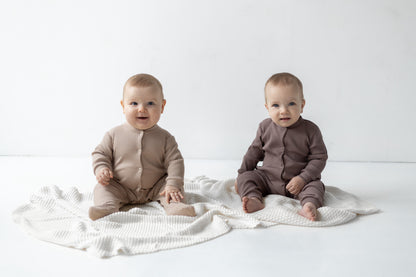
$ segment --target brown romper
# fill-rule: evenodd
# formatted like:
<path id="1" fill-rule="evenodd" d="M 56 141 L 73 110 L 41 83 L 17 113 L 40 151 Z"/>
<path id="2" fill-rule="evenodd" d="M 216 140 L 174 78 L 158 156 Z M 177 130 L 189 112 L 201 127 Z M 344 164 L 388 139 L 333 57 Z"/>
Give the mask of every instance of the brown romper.
<path id="1" fill-rule="evenodd" d="M 184 161 L 174 137 L 167 131 L 156 125 L 148 130 L 139 130 L 126 123 L 114 128 L 107 132 L 102 141 L 92 153 L 94 174 L 104 167 L 111 169 L 114 177 L 107 186 L 96 184 L 94 191 L 94 207 L 104 207 L 114 212 L 118 211 L 121 206 L 128 204 L 142 204 L 155 200 L 161 203 L 167 214 L 174 214 L 195 216 L 193 207 L 182 203 L 167 203 L 164 196 L 159 195 L 166 185 L 177 187 L 183 194 L 184 176 Z"/>
<path id="2" fill-rule="evenodd" d="M 241 167 L 238 171 L 237 183 L 238 191 L 241 197 L 256 197 L 260 199 L 269 194 L 277 194 L 297 199 L 300 199 L 302 205 L 308 202 L 314 203 L 317 208 L 322 207 L 325 189 L 324 184 L 320 181 L 321 173 L 325 166 L 328 157 L 326 148 L 319 128 L 313 123 L 300 117 L 298 121 L 288 128 L 282 127 L 274 123 L 270 118 L 266 119 L 260 123 L 255 138 L 244 157 Z M 285 188 L 289 181 L 295 176 L 299 176 L 307 183 L 298 195 L 293 195 Z M 264 162 L 261 166 L 257 165 L 260 161 Z"/>

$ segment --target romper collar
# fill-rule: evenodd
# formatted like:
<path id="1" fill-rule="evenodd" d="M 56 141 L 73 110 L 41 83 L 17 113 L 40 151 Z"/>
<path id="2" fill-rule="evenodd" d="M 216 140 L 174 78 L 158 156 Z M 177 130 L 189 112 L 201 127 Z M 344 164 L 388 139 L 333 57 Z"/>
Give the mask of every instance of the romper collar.
<path id="1" fill-rule="evenodd" d="M 148 133 L 156 130 L 160 128 L 157 124 L 150 128 L 145 130 L 141 130 L 137 129 L 132 126 L 127 122 L 124 123 L 124 124 L 127 128 L 128 129 L 131 131 L 139 133 L 144 132 L 144 133 Z"/>
<path id="2" fill-rule="evenodd" d="M 288 129 L 292 129 L 297 127 L 301 125 L 304 120 L 301 116 L 300 116 L 298 120 L 298 121 L 291 125 L 292 126 L 287 127 Z"/>

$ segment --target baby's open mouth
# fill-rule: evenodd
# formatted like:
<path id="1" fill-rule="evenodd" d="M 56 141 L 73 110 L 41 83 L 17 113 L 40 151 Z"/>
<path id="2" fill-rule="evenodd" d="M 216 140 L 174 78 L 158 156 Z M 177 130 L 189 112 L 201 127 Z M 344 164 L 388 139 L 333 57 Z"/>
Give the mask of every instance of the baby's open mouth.
<path id="1" fill-rule="evenodd" d="M 279 120 L 286 121 L 290 120 L 291 119 L 287 117 L 286 118 L 282 118 Z"/>
<path id="2" fill-rule="evenodd" d="M 137 117 L 138 119 L 143 120 L 147 119 L 149 117 Z"/>

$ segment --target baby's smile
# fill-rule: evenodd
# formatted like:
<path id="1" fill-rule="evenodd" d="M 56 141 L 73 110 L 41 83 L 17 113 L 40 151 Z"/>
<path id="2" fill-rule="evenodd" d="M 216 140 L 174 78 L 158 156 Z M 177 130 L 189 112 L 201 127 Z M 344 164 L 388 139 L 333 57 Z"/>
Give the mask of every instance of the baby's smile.
<path id="1" fill-rule="evenodd" d="M 136 118 L 140 120 L 144 120 L 148 119 L 148 116 L 137 116 Z"/>
<path id="2" fill-rule="evenodd" d="M 139 124 L 147 124 L 147 123 L 149 120 L 149 116 L 137 116 L 136 118 L 136 122 Z"/>

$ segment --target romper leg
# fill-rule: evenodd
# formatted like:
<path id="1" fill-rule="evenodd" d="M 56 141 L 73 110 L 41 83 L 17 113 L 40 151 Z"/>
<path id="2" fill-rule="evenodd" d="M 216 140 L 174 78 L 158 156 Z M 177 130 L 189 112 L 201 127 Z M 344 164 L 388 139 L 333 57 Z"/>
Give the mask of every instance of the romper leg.
<path id="1" fill-rule="evenodd" d="M 263 196 L 269 194 L 269 190 L 268 189 L 267 184 L 260 172 L 254 170 L 252 171 L 247 171 L 239 175 L 237 179 L 237 183 L 238 193 L 241 198 L 246 197 L 250 198 L 254 197 L 262 200 Z"/>
<path id="2" fill-rule="evenodd" d="M 111 180 L 109 185 L 105 186 L 98 184 L 95 187 L 93 195 L 94 201 L 94 206 L 90 207 L 89 212 L 89 216 L 92 220 L 96 220 L 103 217 L 115 212 L 118 212 L 121 206 L 128 202 L 128 197 L 123 186 L 112 180 Z"/>
<path id="3" fill-rule="evenodd" d="M 167 215 L 176 215 L 189 216 L 193 217 L 197 215 L 196 214 L 193 206 L 183 203 L 186 201 L 185 194 L 183 189 L 180 190 L 182 194 L 184 197 L 181 202 L 173 202 L 167 203 L 165 195 L 161 196 L 160 194 L 165 188 L 166 183 L 165 178 L 162 178 L 154 187 L 150 193 L 149 195 L 150 197 L 149 201 L 150 200 L 158 201 L 164 209 Z"/>
<path id="4" fill-rule="evenodd" d="M 197 215 L 196 214 L 193 206 L 186 204 L 182 202 L 172 202 L 168 203 L 166 200 L 165 196 L 159 196 L 157 201 L 161 204 L 165 211 L 167 215 L 176 215 L 189 216 L 193 217 Z"/>
<path id="5" fill-rule="evenodd" d="M 319 208 L 323 206 L 323 202 L 325 190 L 325 187 L 323 183 L 319 180 L 315 181 L 314 181 L 307 183 L 299 194 L 297 198 L 300 199 L 302 207 L 305 203 L 309 202 L 311 202 L 317 207 L 315 208 Z"/>

